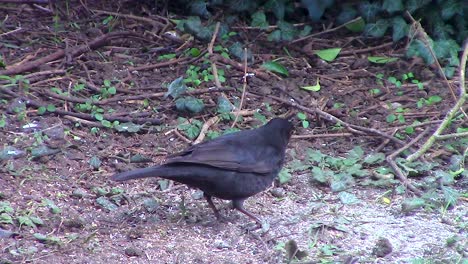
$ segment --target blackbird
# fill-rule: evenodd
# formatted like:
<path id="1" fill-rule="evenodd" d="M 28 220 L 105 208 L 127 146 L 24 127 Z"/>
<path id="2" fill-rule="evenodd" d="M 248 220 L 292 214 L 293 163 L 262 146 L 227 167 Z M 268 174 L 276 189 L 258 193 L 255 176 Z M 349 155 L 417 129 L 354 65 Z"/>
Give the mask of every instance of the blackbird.
<path id="1" fill-rule="evenodd" d="M 218 220 L 221 216 L 212 201 L 212 197 L 228 200 L 232 200 L 233 207 L 254 220 L 261 225 L 261 221 L 243 207 L 243 202 L 248 198 L 266 189 L 278 174 L 283 164 L 287 145 L 293 130 L 293 126 L 287 119 L 279 118 L 274 118 L 265 125 L 259 128 L 237 132 L 221 136 L 212 140 L 196 144 L 181 152 L 169 156 L 167 161 L 162 165 L 128 171 L 114 175 L 111 179 L 115 181 L 121 181 L 149 177 L 157 177 L 168 179 L 200 189 L 204 192 L 204 196 Z"/>

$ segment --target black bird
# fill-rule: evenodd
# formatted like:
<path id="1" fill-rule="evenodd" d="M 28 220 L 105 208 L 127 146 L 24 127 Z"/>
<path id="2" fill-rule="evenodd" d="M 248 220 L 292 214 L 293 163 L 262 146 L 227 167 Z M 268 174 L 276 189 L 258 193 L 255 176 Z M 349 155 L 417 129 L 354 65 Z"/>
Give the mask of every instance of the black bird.
<path id="1" fill-rule="evenodd" d="M 251 213 L 244 209 L 243 203 L 247 198 L 264 190 L 270 185 L 281 169 L 285 156 L 285 150 L 293 130 L 293 126 L 287 119 L 279 118 L 274 118 L 265 125 L 259 128 L 232 133 L 190 147 L 184 151 L 171 155 L 167 161 L 161 165 L 124 172 L 112 176 L 112 180 L 121 181 L 149 177 L 157 177 L 168 179 L 200 189 L 204 192 L 204 196 L 219 220 L 220 216 L 211 198 L 215 197 L 226 200 L 232 200 L 233 207 L 253 219 L 261 225 L 261 221 Z"/>

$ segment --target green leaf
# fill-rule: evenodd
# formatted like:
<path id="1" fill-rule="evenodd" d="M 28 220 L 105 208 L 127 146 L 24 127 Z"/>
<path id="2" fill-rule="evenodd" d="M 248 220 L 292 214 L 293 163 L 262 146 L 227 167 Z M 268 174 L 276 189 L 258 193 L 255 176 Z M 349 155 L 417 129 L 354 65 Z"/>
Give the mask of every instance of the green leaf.
<path id="1" fill-rule="evenodd" d="M 207 2 L 203 0 L 196 0 L 194 1 L 190 1 L 188 2 L 189 4 L 191 14 L 199 16 L 205 18 L 209 18 L 211 15 L 208 10 L 207 7 Z"/>
<path id="2" fill-rule="evenodd" d="M 309 159 L 310 161 L 318 163 L 321 163 L 325 157 L 325 155 L 321 153 L 321 151 L 320 150 L 308 149 L 306 151 Z"/>
<path id="3" fill-rule="evenodd" d="M 418 39 L 413 39 L 408 48 L 406 54 L 406 56 L 410 58 L 413 57 L 418 57 L 423 58 L 426 64 L 429 65 L 433 63 L 434 63 L 434 59 L 431 54 L 430 51 L 422 41 Z"/>
<path id="4" fill-rule="evenodd" d="M 368 57 L 367 57 L 369 61 L 375 63 L 380 64 L 384 64 L 397 61 L 398 59 L 399 58 L 395 58 L 380 56 L 370 56 Z"/>
<path id="5" fill-rule="evenodd" d="M 262 11 L 257 11 L 251 15 L 251 26 L 254 27 L 258 27 L 262 29 L 266 29 L 269 25 L 266 19 L 265 13 Z"/>
<path id="6" fill-rule="evenodd" d="M 198 57 L 201 53 L 200 49 L 198 48 L 191 48 L 189 51 L 190 55 L 195 58 L 196 57 Z"/>
<path id="7" fill-rule="evenodd" d="M 290 75 L 289 74 L 288 70 L 282 65 L 279 63 L 272 61 L 268 61 L 264 63 L 263 63 L 261 67 L 271 72 L 282 74 L 286 76 Z"/>
<path id="8" fill-rule="evenodd" d="M 462 15 L 464 11 L 462 4 L 462 1 L 452 0 L 444 0 L 446 1 L 442 1 L 442 5 L 441 14 L 443 20 L 446 21 L 452 18 L 455 14 L 459 14 Z"/>
<path id="9" fill-rule="evenodd" d="M 19 216 L 17 219 L 19 223 L 19 225 L 20 227 L 24 225 L 27 226 L 32 227 L 36 227 L 36 226 L 29 217 L 30 216 Z"/>
<path id="10" fill-rule="evenodd" d="M 289 169 L 285 168 L 283 168 L 278 175 L 279 181 L 281 185 L 286 183 L 290 181 L 292 177 L 291 173 L 290 173 Z"/>
<path id="11" fill-rule="evenodd" d="M 384 0 L 382 7 L 385 10 L 389 13 L 391 14 L 398 11 L 402 11 L 404 8 L 402 1 L 403 0 Z"/>
<path id="12" fill-rule="evenodd" d="M 5 213 L 1 213 L 0 216 L 0 224 L 13 224 L 13 220 L 11 216 L 9 214 Z"/>
<path id="13" fill-rule="evenodd" d="M 274 30 L 274 31 L 270 33 L 267 37 L 268 41 L 278 42 L 281 41 L 281 31 L 279 30 Z"/>
<path id="14" fill-rule="evenodd" d="M 199 99 L 190 96 L 188 97 L 180 98 L 176 100 L 176 106 L 177 110 L 182 111 L 188 111 L 194 113 L 198 113 L 204 110 L 204 105 L 203 100 Z"/>
<path id="15" fill-rule="evenodd" d="M 360 146 L 356 146 L 348 153 L 347 157 L 353 159 L 360 159 L 362 158 L 364 154 L 364 150 Z"/>
<path id="16" fill-rule="evenodd" d="M 158 56 L 158 60 L 169 60 L 175 58 L 177 55 L 174 53 L 168 53 L 170 54 L 166 54 Z"/>
<path id="17" fill-rule="evenodd" d="M 290 41 L 294 39 L 294 37 L 298 34 L 296 29 L 293 25 L 293 24 L 283 21 L 278 21 L 277 25 L 281 33 L 281 40 L 288 41 Z"/>
<path id="18" fill-rule="evenodd" d="M 44 221 L 40 218 L 35 216 L 29 216 L 30 219 L 34 224 L 39 225 L 44 225 Z"/>
<path id="19" fill-rule="evenodd" d="M 117 91 L 115 86 L 112 86 L 108 88 L 107 91 L 109 94 L 114 95 L 115 95 Z"/>
<path id="20" fill-rule="evenodd" d="M 389 114 L 386 118 L 386 122 L 389 123 L 391 123 L 395 121 L 397 117 L 396 116 L 395 114 Z"/>
<path id="21" fill-rule="evenodd" d="M 338 194 L 338 196 L 341 202 L 342 203 L 346 205 L 347 204 L 356 204 L 360 202 L 360 201 L 354 194 L 346 192 L 343 191 Z"/>
<path id="22" fill-rule="evenodd" d="M 306 114 L 302 112 L 298 112 L 297 115 L 297 117 L 301 120 L 306 120 L 307 119 L 307 115 Z"/>
<path id="23" fill-rule="evenodd" d="M 117 125 L 114 126 L 114 127 L 117 131 L 122 132 L 136 133 L 140 131 L 142 127 L 142 125 L 135 124 L 131 122 L 127 122 L 125 123 L 121 123 Z"/>
<path id="24" fill-rule="evenodd" d="M 353 7 L 349 5 L 342 5 L 342 9 L 340 13 L 336 18 L 336 20 L 340 25 L 352 20 L 353 19 L 357 17 L 357 10 Z"/>
<path id="25" fill-rule="evenodd" d="M 185 92 L 187 90 L 187 86 L 184 83 L 183 77 L 181 76 L 173 81 L 168 87 L 168 91 L 167 91 L 164 96 L 166 99 L 169 95 L 170 96 L 174 99 L 175 99 Z"/>
<path id="26" fill-rule="evenodd" d="M 55 105 L 50 104 L 48 105 L 47 106 L 47 111 L 51 112 L 55 112 L 56 110 L 56 109 Z"/>
<path id="27" fill-rule="evenodd" d="M 405 2 L 406 8 L 410 13 L 414 13 L 417 10 L 422 8 L 431 2 L 431 0 L 406 0 Z"/>
<path id="28" fill-rule="evenodd" d="M 312 21 L 317 22 L 322 16 L 326 8 L 330 7 L 334 2 L 333 0 L 301 0 L 301 2 L 302 6 L 306 8 L 308 11 L 309 17 L 310 17 Z"/>
<path id="29" fill-rule="evenodd" d="M 368 23 L 371 22 L 375 21 L 375 19 L 377 15 L 380 10 L 380 3 L 371 3 L 368 1 L 362 1 L 359 6 L 359 11 L 364 20 Z"/>
<path id="30" fill-rule="evenodd" d="M 232 104 L 227 97 L 223 96 L 219 96 L 217 99 L 217 112 L 220 113 L 230 113 L 233 109 L 234 108 Z"/>
<path id="31" fill-rule="evenodd" d="M 43 115 L 46 111 L 46 107 L 42 106 L 40 106 L 37 111 L 38 116 L 39 115 Z"/>
<path id="32" fill-rule="evenodd" d="M 109 211 L 112 211 L 117 209 L 119 207 L 113 203 L 107 198 L 103 196 L 96 198 L 96 203 L 101 207 Z"/>
<path id="33" fill-rule="evenodd" d="M 329 48 L 331 49 L 326 49 L 317 51 L 314 53 L 322 59 L 329 62 L 333 61 L 337 57 L 341 50 L 341 48 Z"/>
<path id="34" fill-rule="evenodd" d="M 427 99 L 428 105 L 431 105 L 442 101 L 442 97 L 441 97 L 437 95 L 432 95 L 434 96 L 431 96 Z"/>
<path id="35" fill-rule="evenodd" d="M 287 2 L 283 0 L 268 0 L 264 5 L 265 10 L 272 12 L 275 16 L 277 20 L 283 20 L 285 15 L 286 8 L 286 4 Z"/>
<path id="36" fill-rule="evenodd" d="M 380 152 L 376 153 L 372 153 L 368 155 L 364 158 L 364 163 L 370 164 L 374 164 L 379 163 L 383 161 L 385 161 L 385 154 Z"/>
<path id="37" fill-rule="evenodd" d="M 112 127 L 112 123 L 110 121 L 106 120 L 101 120 L 103 121 L 100 121 L 103 126 L 107 128 L 111 128 Z"/>
<path id="38" fill-rule="evenodd" d="M 345 27 L 349 30 L 353 32 L 362 32 L 365 28 L 366 23 L 365 23 L 364 19 L 360 18 L 359 19 L 351 23 L 345 25 Z"/>
<path id="39" fill-rule="evenodd" d="M 394 43 L 398 41 L 407 35 L 409 31 L 409 26 L 406 22 L 401 16 L 398 16 L 392 19 L 393 33 L 392 38 Z"/>
<path id="40" fill-rule="evenodd" d="M 369 23 L 365 26 L 364 33 L 366 36 L 377 37 L 383 37 L 385 34 L 389 26 L 389 21 L 385 19 L 380 19 L 375 22 L 377 23 Z"/>
<path id="41" fill-rule="evenodd" d="M 305 90 L 316 92 L 320 91 L 321 87 L 319 81 L 319 79 L 317 79 L 317 81 L 316 85 L 310 86 L 302 86 L 301 88 Z"/>
<path id="42" fill-rule="evenodd" d="M 95 119 L 99 121 L 102 121 L 104 118 L 102 114 L 100 113 L 95 113 L 94 116 Z"/>
<path id="43" fill-rule="evenodd" d="M 97 156 L 93 156 L 89 161 L 90 166 L 96 170 L 100 167 L 102 162 L 101 161 Z"/>
<path id="44" fill-rule="evenodd" d="M 333 174 L 333 172 L 329 170 L 323 170 L 322 168 L 315 166 L 311 168 L 311 180 L 318 183 L 322 184 L 326 184 L 332 176 Z"/>

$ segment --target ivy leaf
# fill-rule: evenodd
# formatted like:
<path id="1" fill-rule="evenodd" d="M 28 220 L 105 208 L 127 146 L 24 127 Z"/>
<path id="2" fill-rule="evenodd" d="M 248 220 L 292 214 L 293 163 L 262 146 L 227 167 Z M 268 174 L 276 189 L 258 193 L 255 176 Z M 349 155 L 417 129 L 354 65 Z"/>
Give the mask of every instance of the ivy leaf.
<path id="1" fill-rule="evenodd" d="M 451 0 L 447 0 L 442 2 L 442 6 L 441 15 L 443 20 L 446 21 L 450 19 L 456 14 L 463 14 L 463 12 L 462 1 Z"/>
<path id="2" fill-rule="evenodd" d="M 340 13 L 337 17 L 336 19 L 339 24 L 343 24 L 353 19 L 357 16 L 357 10 L 353 7 L 349 5 L 344 5 Z"/>
<path id="3" fill-rule="evenodd" d="M 353 32 L 361 32 L 363 31 L 365 27 L 365 23 L 364 18 L 363 20 L 362 17 L 357 20 L 353 22 L 346 25 L 345 27 L 349 30 Z"/>
<path id="4" fill-rule="evenodd" d="M 363 1 L 359 6 L 359 11 L 364 20 L 368 23 L 371 22 L 375 21 L 375 19 L 377 15 L 380 10 L 380 4 L 378 3 L 371 3 L 368 1 Z"/>
<path id="5" fill-rule="evenodd" d="M 207 8 L 207 4 L 206 1 L 202 0 L 197 0 L 195 1 L 191 1 L 190 4 L 190 8 L 191 14 L 203 17 L 204 18 L 209 18 L 211 15 Z"/>
<path id="6" fill-rule="evenodd" d="M 270 0 L 265 3 L 264 8 L 268 10 L 269 11 L 273 12 L 273 13 L 278 20 L 283 20 L 285 15 L 286 7 L 286 1 L 280 0 Z"/>
<path id="7" fill-rule="evenodd" d="M 423 8 L 425 6 L 431 2 L 431 0 L 407 0 L 406 2 L 405 0 L 406 10 L 411 13 L 412 13 L 419 9 Z"/>
<path id="8" fill-rule="evenodd" d="M 308 10 L 309 16 L 310 17 L 312 21 L 318 21 L 322 16 L 326 8 L 330 7 L 334 2 L 333 0 L 301 0 L 301 4 Z"/>
<path id="9" fill-rule="evenodd" d="M 177 99 L 176 102 L 176 109 L 180 111 L 188 111 L 194 113 L 198 113 L 204 110 L 204 104 L 202 100 L 189 96 L 191 97 L 186 97 Z"/>
<path id="10" fill-rule="evenodd" d="M 217 100 L 217 112 L 220 113 L 230 113 L 233 109 L 234 108 L 231 102 L 224 96 L 219 96 Z"/>
<path id="11" fill-rule="evenodd" d="M 170 96 L 174 99 L 175 99 L 185 92 L 187 90 L 187 86 L 184 84 L 183 77 L 181 76 L 173 81 L 168 87 L 168 91 L 167 91 L 164 96 L 166 99 L 169 95 Z"/>
<path id="12" fill-rule="evenodd" d="M 290 173 L 289 169 L 285 168 L 283 168 L 278 175 L 279 181 L 281 185 L 286 183 L 290 181 L 292 177 L 291 173 Z"/>
<path id="13" fill-rule="evenodd" d="M 271 72 L 282 74 L 286 76 L 290 75 L 289 74 L 288 70 L 282 65 L 279 63 L 272 61 L 268 61 L 268 62 L 263 63 L 261 67 Z"/>
<path id="14" fill-rule="evenodd" d="M 266 19 L 265 13 L 262 11 L 257 11 L 251 15 L 251 20 L 252 18 L 251 25 L 253 27 L 258 27 L 262 29 L 266 29 L 269 25 Z"/>
<path id="15" fill-rule="evenodd" d="M 337 57 L 341 50 L 341 48 L 329 48 L 331 49 L 327 49 L 316 51 L 315 54 L 325 61 L 331 62 L 332 61 Z"/>
<path id="16" fill-rule="evenodd" d="M 406 54 L 407 57 L 419 57 L 423 58 L 423 59 L 427 65 L 434 63 L 434 59 L 431 54 L 429 50 L 426 46 L 421 40 L 417 39 L 413 39 L 408 48 Z"/>
<path id="17" fill-rule="evenodd" d="M 320 91 L 321 87 L 319 81 L 319 79 L 317 79 L 316 85 L 310 86 L 301 86 L 302 89 L 310 91 L 316 92 Z"/>
<path id="18" fill-rule="evenodd" d="M 407 35 L 409 31 L 409 26 L 403 18 L 399 16 L 393 18 L 392 22 L 393 26 L 393 34 L 392 36 L 393 42 L 397 42 L 398 41 Z"/>
<path id="19" fill-rule="evenodd" d="M 297 34 L 297 31 L 293 25 L 293 24 L 283 21 L 279 21 L 277 24 L 279 29 L 281 33 L 281 40 L 288 41 L 292 41 Z"/>
<path id="20" fill-rule="evenodd" d="M 391 14 L 398 11 L 402 11 L 404 8 L 403 4 L 401 0 L 384 0 L 382 7 L 385 10 L 389 13 Z"/>
<path id="21" fill-rule="evenodd" d="M 384 36 L 389 26 L 389 24 L 388 20 L 384 19 L 380 19 L 375 22 L 377 23 L 370 23 L 365 26 L 364 33 L 365 35 L 373 37 L 380 37 Z"/>

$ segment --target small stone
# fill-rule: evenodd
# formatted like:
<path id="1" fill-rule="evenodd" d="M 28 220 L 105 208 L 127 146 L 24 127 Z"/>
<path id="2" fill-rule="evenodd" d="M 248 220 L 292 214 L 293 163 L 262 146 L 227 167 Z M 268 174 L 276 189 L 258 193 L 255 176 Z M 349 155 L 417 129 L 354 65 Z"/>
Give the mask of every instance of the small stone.
<path id="1" fill-rule="evenodd" d="M 216 241 L 215 239 L 214 246 L 219 249 L 230 248 L 231 246 L 225 241 L 218 239 Z"/>
<path id="2" fill-rule="evenodd" d="M 80 199 L 86 196 L 86 191 L 83 189 L 79 188 L 74 190 L 73 191 L 71 196 L 75 198 L 79 198 Z"/>
<path id="3" fill-rule="evenodd" d="M 270 192 L 273 196 L 277 198 L 281 198 L 285 197 L 286 193 L 284 189 L 277 187 L 279 188 L 274 188 L 270 190 Z"/>
<path id="4" fill-rule="evenodd" d="M 390 242 L 387 238 L 379 238 L 374 248 L 373 249 L 372 254 L 376 256 L 381 258 L 384 257 L 392 252 L 393 248 L 392 249 L 392 245 Z"/>
<path id="5" fill-rule="evenodd" d="M 63 224 L 64 224 L 65 227 L 72 228 L 82 229 L 85 225 L 85 220 L 83 218 L 79 217 L 77 217 L 73 218 L 64 220 Z"/>
<path id="6" fill-rule="evenodd" d="M 137 248 L 131 247 L 129 247 L 125 249 L 125 254 L 128 256 L 133 257 L 137 257 L 142 256 L 144 252 L 141 250 Z"/>

